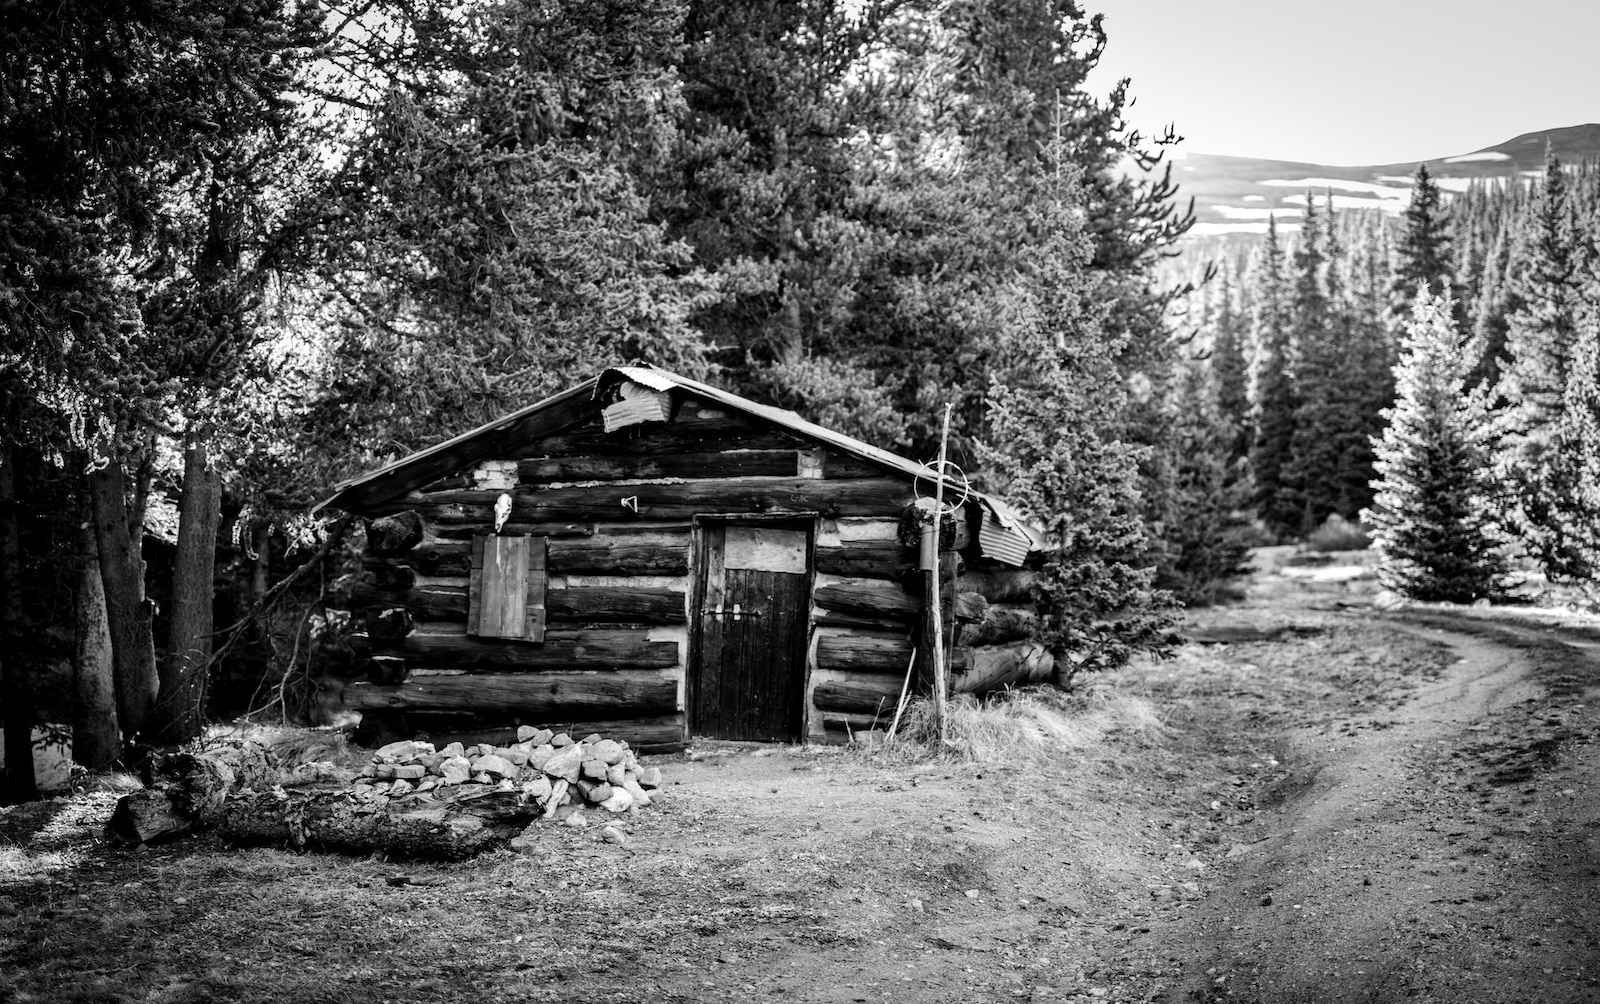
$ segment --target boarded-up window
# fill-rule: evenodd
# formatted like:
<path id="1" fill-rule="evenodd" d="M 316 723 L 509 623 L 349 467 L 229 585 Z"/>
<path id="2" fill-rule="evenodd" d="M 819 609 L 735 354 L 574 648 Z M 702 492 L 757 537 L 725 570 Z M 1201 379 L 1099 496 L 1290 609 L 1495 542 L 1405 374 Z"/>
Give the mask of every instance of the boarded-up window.
<path id="1" fill-rule="evenodd" d="M 547 538 L 532 536 L 478 536 L 473 539 L 469 587 L 468 634 L 487 638 L 508 638 L 542 642 L 545 630 L 546 564 Z"/>

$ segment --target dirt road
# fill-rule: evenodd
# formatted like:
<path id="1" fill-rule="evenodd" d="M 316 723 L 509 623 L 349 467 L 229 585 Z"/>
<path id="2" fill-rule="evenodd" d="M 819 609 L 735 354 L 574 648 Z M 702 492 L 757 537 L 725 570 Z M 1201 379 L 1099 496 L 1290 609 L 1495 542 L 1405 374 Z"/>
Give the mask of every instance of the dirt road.
<path id="1" fill-rule="evenodd" d="M 1157 1000 L 1232 1000 L 1282 1003 L 1351 1001 L 1554 1002 L 1600 1001 L 1600 812 L 1600 753 L 1592 743 L 1595 721 L 1591 641 L 1541 629 L 1484 624 L 1435 614 L 1394 620 L 1396 627 L 1448 648 L 1456 660 L 1436 679 L 1381 714 L 1282 735 L 1287 775 L 1254 791 L 1263 837 L 1234 847 L 1235 858 L 1206 900 L 1188 915 L 1152 928 L 1148 938 L 1181 947 L 1188 978 L 1167 989 Z"/>
<path id="2" fill-rule="evenodd" d="M 1185 646 L 1172 660 L 1139 664 L 1082 693 L 1072 742 L 1048 767 L 996 758 L 976 764 L 901 761 L 832 749 L 708 747 L 659 762 L 669 780 L 656 806 L 622 821 L 626 845 L 603 842 L 596 826 L 548 825 L 530 853 L 497 852 L 467 863 L 431 864 L 227 846 L 209 836 L 129 853 L 97 838 L 111 802 L 93 795 L 0 814 L 0 1002 L 269 1002 L 547 1004 L 785 1000 L 823 1004 L 882 1002 L 1436 1002 L 1440 1004 L 1600 1002 L 1600 751 L 1595 747 L 1599 640 L 1575 631 L 1493 621 L 1503 611 L 1377 612 L 1312 597 L 1202 613 L 1197 623 L 1248 628 L 1231 644 Z"/>

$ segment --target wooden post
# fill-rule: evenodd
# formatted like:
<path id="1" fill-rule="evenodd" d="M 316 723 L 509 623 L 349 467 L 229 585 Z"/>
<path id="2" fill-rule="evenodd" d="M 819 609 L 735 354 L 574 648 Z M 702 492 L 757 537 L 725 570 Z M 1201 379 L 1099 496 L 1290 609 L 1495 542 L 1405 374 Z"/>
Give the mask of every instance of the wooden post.
<path id="1" fill-rule="evenodd" d="M 937 559 L 943 518 L 944 475 L 947 459 L 948 432 L 953 405 L 946 404 L 935 487 L 935 505 L 931 530 L 934 542 L 935 558 L 931 569 L 925 571 L 925 602 L 932 634 L 933 682 L 933 704 L 936 733 L 942 747 L 946 736 L 946 699 L 948 692 L 948 674 L 942 625 L 942 608 L 939 584 L 940 563 Z"/>

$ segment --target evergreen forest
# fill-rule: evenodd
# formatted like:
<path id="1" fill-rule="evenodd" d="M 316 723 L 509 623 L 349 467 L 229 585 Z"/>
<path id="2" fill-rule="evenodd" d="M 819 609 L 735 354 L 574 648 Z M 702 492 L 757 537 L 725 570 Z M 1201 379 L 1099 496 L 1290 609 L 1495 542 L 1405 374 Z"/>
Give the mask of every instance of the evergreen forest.
<path id="1" fill-rule="evenodd" d="M 33 794 L 27 743 L 39 723 L 69 723 L 76 759 L 90 769 L 243 714 L 314 718 L 322 678 L 353 672 L 356 623 L 345 613 L 363 528 L 338 512 L 313 512 L 335 484 L 579 383 L 607 365 L 648 361 L 920 460 L 938 455 L 945 406 L 953 407 L 948 451 L 978 486 L 1017 501 L 1048 534 L 1040 631 L 1057 657 L 1094 671 L 1170 644 L 1181 605 L 1228 598 L 1254 544 L 1299 540 L 1336 519 L 1368 526 L 1393 589 L 1425 600 L 1494 597 L 1516 561 L 1571 583 L 1594 577 L 1600 455 L 1600 288 L 1594 254 L 1600 171 L 1552 162 L 1540 180 L 1482 185 L 1448 199 L 1423 171 L 1401 219 L 1333 212 L 1308 192 L 1303 227 L 1189 274 L 1175 264 L 1191 219 L 1164 160 L 1178 134 L 1144 135 L 1125 121 L 1133 85 L 1088 86 L 1108 40 L 1101 18 L 1078 0 L 551 0 L 147 0 L 61 0 L 0 6 L 0 709 L 7 742 L 6 800 Z"/>

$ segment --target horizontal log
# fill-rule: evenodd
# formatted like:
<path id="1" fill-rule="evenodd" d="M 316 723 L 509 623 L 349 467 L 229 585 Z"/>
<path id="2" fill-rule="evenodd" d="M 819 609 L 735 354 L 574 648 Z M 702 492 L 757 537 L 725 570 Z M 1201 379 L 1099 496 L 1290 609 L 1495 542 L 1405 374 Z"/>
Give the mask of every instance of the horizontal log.
<path id="1" fill-rule="evenodd" d="M 345 706 L 353 710 L 452 711 L 491 711 L 553 719 L 590 719 L 598 712 L 607 717 L 644 716 L 677 711 L 678 681 L 649 675 L 533 673 L 414 677 L 402 684 L 386 686 L 362 683 L 347 684 L 343 694 Z"/>
<path id="2" fill-rule="evenodd" d="M 885 468 L 867 461 L 839 451 L 830 449 L 825 452 L 823 463 L 823 477 L 830 479 L 840 479 L 878 477 L 885 473 Z"/>
<path id="3" fill-rule="evenodd" d="M 981 620 L 960 625 L 957 637 L 960 644 L 966 646 L 985 646 L 1005 643 L 1033 637 L 1037 631 L 1040 619 L 1038 613 L 1031 607 L 1011 605 L 991 604 L 984 609 Z"/>
<path id="4" fill-rule="evenodd" d="M 582 532 L 548 538 L 547 569 L 558 574 L 608 574 L 612 575 L 687 574 L 690 526 L 686 523 L 671 527 L 645 528 L 633 533 L 625 526 L 606 528 L 598 534 L 595 524 L 584 524 Z M 365 566 L 375 571 L 407 565 L 430 577 L 466 577 L 470 572 L 470 543 L 467 537 L 490 530 L 492 523 L 481 526 L 455 528 L 463 531 L 463 539 L 434 541 L 418 548 L 405 559 L 368 559 Z M 390 572 L 388 588 L 409 588 L 414 578 Z M 550 524 L 539 524 L 542 529 L 551 529 Z"/>
<path id="5" fill-rule="evenodd" d="M 892 714 L 898 702 L 904 680 L 893 676 L 884 675 L 852 679 L 848 681 L 834 681 L 818 684 L 812 691 L 813 703 L 817 710 L 874 714 L 880 712 Z"/>
<path id="6" fill-rule="evenodd" d="M 819 573 L 846 576 L 888 579 L 893 579 L 913 568 L 918 558 L 915 549 L 902 547 L 897 541 L 848 541 L 835 545 L 818 545 L 815 552 L 816 569 Z"/>
<path id="7" fill-rule="evenodd" d="M 669 452 L 638 455 L 611 455 L 563 457 L 518 460 L 517 465 L 519 480 L 522 484 L 534 484 L 664 478 L 723 478 L 753 476 L 792 477 L 797 475 L 797 450 L 735 450 L 704 452 Z"/>
<path id="8" fill-rule="evenodd" d="M 617 486 L 612 485 L 513 490 L 512 520 L 523 522 L 578 520 L 617 516 L 631 510 L 621 507 L 623 497 L 637 499 L 637 514 L 656 519 L 688 518 L 703 513 L 799 513 L 818 512 L 829 518 L 842 514 L 879 515 L 895 514 L 913 497 L 910 482 L 889 477 L 837 480 L 737 477 Z M 430 521 L 438 525 L 489 524 L 492 520 L 492 507 L 500 492 L 460 490 L 417 496 L 415 502 Z"/>
<path id="9" fill-rule="evenodd" d="M 807 441 L 796 435 L 756 424 L 750 421 L 725 419 L 716 422 L 654 423 L 633 426 L 608 434 L 599 426 L 575 430 L 523 444 L 502 455 L 506 458 L 518 460 L 570 456 L 611 455 L 648 455 L 682 451 L 688 449 L 704 452 L 743 449 L 793 449 L 807 445 Z"/>
<path id="10" fill-rule="evenodd" d="M 989 570 L 967 572 L 959 576 L 956 587 L 959 592 L 975 592 L 991 602 L 1000 603 L 1032 600 L 1032 589 L 1041 582 L 1039 573 L 1031 570 Z"/>
<path id="11" fill-rule="evenodd" d="M 665 624 L 687 623 L 687 598 L 684 592 L 658 588 L 623 586 L 584 586 L 549 590 L 545 599 L 551 621 Z"/>
<path id="12" fill-rule="evenodd" d="M 406 636 L 402 650 L 411 669 L 428 668 L 459 669 L 471 671 L 515 670 L 669 668 L 679 665 L 682 658 L 677 641 L 651 641 L 646 630 L 608 629 L 548 629 L 542 643 L 478 639 L 467 635 L 459 628 L 451 632 L 446 625 L 430 623 Z"/>
<path id="13" fill-rule="evenodd" d="M 839 741 L 843 741 L 845 734 L 863 733 L 873 730 L 887 731 L 893 720 L 893 708 L 885 714 L 880 716 L 862 713 L 833 712 L 825 713 L 822 717 L 824 728 L 829 733 L 841 734 Z"/>
<path id="14" fill-rule="evenodd" d="M 368 555 L 362 559 L 363 584 L 378 590 L 404 590 L 412 587 L 416 580 L 416 571 L 401 559 L 372 556 Z"/>
<path id="15" fill-rule="evenodd" d="M 685 533 L 668 537 L 631 538 L 623 536 L 613 536 L 585 541 L 551 541 L 547 561 L 551 574 L 568 575 L 684 575 L 688 573 L 690 535 Z"/>
<path id="16" fill-rule="evenodd" d="M 813 595 L 816 605 L 833 611 L 858 616 L 913 621 L 920 615 L 920 603 L 897 582 L 885 579 L 848 579 L 816 586 Z"/>
<path id="17" fill-rule="evenodd" d="M 552 541 L 593 536 L 595 530 L 593 524 L 585 522 L 531 522 L 509 521 L 499 531 L 506 535 L 520 535 L 543 536 Z M 430 529 L 441 545 L 467 542 L 475 535 L 493 532 L 493 520 L 483 523 L 468 523 L 443 525 L 435 524 Z M 447 574 L 441 572 L 429 574 Z"/>
<path id="18" fill-rule="evenodd" d="M 859 629 L 880 632 L 905 632 L 908 628 L 908 623 L 903 619 L 884 618 L 842 613 L 817 607 L 813 612 L 812 623 L 817 626 Z"/>
<path id="19" fill-rule="evenodd" d="M 817 648 L 817 665 L 819 669 L 852 672 L 905 674 L 911 657 L 913 644 L 908 634 L 872 633 L 861 631 L 830 631 L 820 635 Z"/>
<path id="20" fill-rule="evenodd" d="M 586 586 L 547 589 L 545 600 L 547 624 L 580 623 L 680 624 L 687 621 L 685 592 L 661 588 L 622 586 Z M 468 592 L 465 586 L 428 585 L 401 593 L 383 594 L 388 601 L 401 604 L 417 619 L 427 621 L 464 622 L 468 612 Z"/>
<path id="21" fill-rule="evenodd" d="M 1007 686 L 1018 686 L 1042 682 L 1050 677 L 1054 668 L 1054 661 L 1045 646 L 1035 643 L 1026 643 L 1022 645 L 973 647 L 958 646 L 952 654 L 951 690 L 956 693 L 981 694 Z"/>

